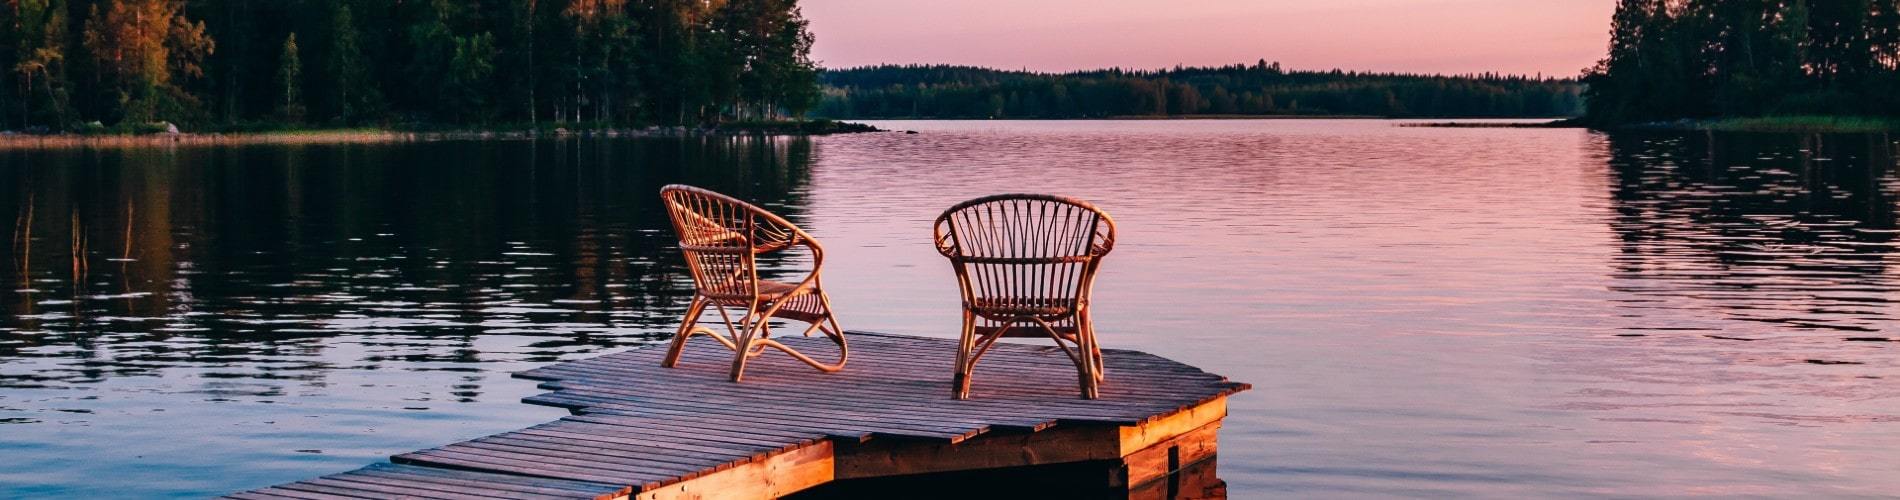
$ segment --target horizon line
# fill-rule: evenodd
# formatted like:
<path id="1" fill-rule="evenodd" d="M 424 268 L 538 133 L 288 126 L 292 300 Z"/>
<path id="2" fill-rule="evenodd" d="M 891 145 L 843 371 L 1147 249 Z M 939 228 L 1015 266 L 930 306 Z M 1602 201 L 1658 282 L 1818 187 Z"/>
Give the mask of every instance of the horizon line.
<path id="1" fill-rule="evenodd" d="M 1280 62 L 1260 59 L 1253 63 L 1236 63 L 1221 65 L 1190 65 L 1179 63 L 1172 66 L 1153 69 L 1143 69 L 1119 66 L 1061 71 L 1037 70 L 1026 67 L 1019 69 L 1010 69 L 970 64 L 942 63 L 880 63 L 838 67 L 828 67 L 820 63 L 816 64 L 820 71 L 844 71 L 886 67 L 924 67 L 965 68 L 1045 76 L 1059 76 L 1108 71 L 1120 71 L 1132 73 L 1156 73 L 1189 69 L 1217 69 L 1235 67 L 1253 67 L 1262 62 L 1279 67 Z M 1483 78 L 1489 74 L 1489 78 L 1508 79 L 1557 80 L 1578 80 L 1587 69 L 1580 69 L 1578 75 L 1563 77 L 1548 75 L 1538 72 L 1533 74 L 1476 72 L 1468 73 L 1434 73 L 1368 70 L 1352 70 L 1336 67 L 1329 69 L 1304 69 L 1281 67 L 1282 73 L 1340 73 L 1366 75 L 1468 78 Z"/>

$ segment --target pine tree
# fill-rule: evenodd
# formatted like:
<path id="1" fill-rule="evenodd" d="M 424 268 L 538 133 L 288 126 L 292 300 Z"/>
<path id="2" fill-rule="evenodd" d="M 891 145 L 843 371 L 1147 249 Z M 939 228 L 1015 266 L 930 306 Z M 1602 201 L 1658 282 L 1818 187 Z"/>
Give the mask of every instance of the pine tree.
<path id="1" fill-rule="evenodd" d="M 301 123 L 304 118 L 304 108 L 300 90 L 302 75 L 302 70 L 295 32 L 286 37 L 281 53 L 279 66 L 276 78 L 277 87 L 280 91 L 277 112 L 279 119 L 289 123 Z"/>
<path id="2" fill-rule="evenodd" d="M 14 20 L 8 45 L 14 50 L 7 70 L 16 78 L 15 93 L 9 96 L 18 112 L 9 124 L 57 129 L 67 126 L 66 60 L 67 6 L 63 0 L 21 0 L 12 4 Z"/>
<path id="3" fill-rule="evenodd" d="M 384 107 L 382 96 L 369 72 L 370 61 L 364 54 L 355 17 L 348 3 L 340 0 L 333 3 L 326 20 L 328 34 L 322 65 L 324 72 L 320 80 L 321 95 L 319 100 L 321 116 L 341 122 L 350 122 L 380 115 Z"/>
<path id="4" fill-rule="evenodd" d="M 795 0 L 730 0 L 712 21 L 712 31 L 718 35 L 709 43 L 707 53 L 708 83 L 715 101 L 727 103 L 737 117 L 775 118 L 780 108 L 800 117 L 815 104 L 819 96 L 816 80 L 817 70 L 809 55 L 813 38 Z"/>
<path id="5" fill-rule="evenodd" d="M 725 3 L 702 0 L 651 0 L 628 3 L 629 10 L 639 31 L 639 76 L 641 81 L 650 83 L 646 87 L 652 118 L 667 124 L 696 124 L 706 118 L 704 112 L 712 99 L 712 89 L 715 85 L 709 71 L 710 55 L 701 41 L 708 39 L 710 14 Z"/>
<path id="6" fill-rule="evenodd" d="M 573 53 L 572 83 L 575 120 L 584 120 L 583 110 L 596 121 L 611 122 L 620 113 L 615 105 L 630 102 L 638 90 L 634 67 L 638 65 L 634 24 L 628 13 L 626 0 L 571 0 L 563 13 L 572 25 L 576 47 Z"/>

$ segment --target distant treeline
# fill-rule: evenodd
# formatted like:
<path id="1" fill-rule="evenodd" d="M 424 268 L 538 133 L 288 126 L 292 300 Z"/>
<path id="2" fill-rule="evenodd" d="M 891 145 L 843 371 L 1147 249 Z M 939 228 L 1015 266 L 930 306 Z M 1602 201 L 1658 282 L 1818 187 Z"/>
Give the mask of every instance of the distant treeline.
<path id="1" fill-rule="evenodd" d="M 813 114 L 829 118 L 1076 118 L 1218 115 L 1353 115 L 1395 117 L 1571 117 L 1581 112 L 1580 87 L 1574 80 L 1494 75 L 1446 76 L 1334 71 L 1290 71 L 1262 60 L 1254 64 L 1213 67 L 1182 67 L 1154 71 L 1102 70 L 1054 74 L 954 66 L 879 66 L 823 71 L 824 97 Z"/>
<path id="2" fill-rule="evenodd" d="M 689 124 L 803 114 L 817 99 L 816 68 L 808 57 L 813 38 L 795 0 L 10 0 L 0 5 L 0 128 L 68 130 L 87 122 L 138 124 L 164 120 L 192 125 L 414 123 L 456 125 L 496 122 L 581 122 L 623 124 Z"/>
<path id="3" fill-rule="evenodd" d="M 1900 116 L 1900 0 L 1619 0 L 1613 19 L 1611 44 L 1606 58 L 1587 73 L 1588 121 L 1599 126 L 1688 118 L 1807 114 L 1866 116 Z"/>

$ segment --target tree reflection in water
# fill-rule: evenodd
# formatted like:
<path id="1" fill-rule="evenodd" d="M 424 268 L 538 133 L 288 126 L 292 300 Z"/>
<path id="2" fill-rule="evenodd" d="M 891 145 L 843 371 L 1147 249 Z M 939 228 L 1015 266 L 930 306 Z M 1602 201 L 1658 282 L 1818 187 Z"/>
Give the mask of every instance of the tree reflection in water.
<path id="1" fill-rule="evenodd" d="M 408 369 L 432 362 L 479 363 L 487 360 L 478 335 L 535 336 L 508 356 L 543 362 L 571 353 L 646 342 L 670 329 L 689 290 L 655 193 L 667 182 L 693 183 L 761 202 L 798 220 L 812 153 L 808 139 L 724 137 L 654 141 L 537 141 L 274 147 L 19 151 L 5 153 L 0 205 L 16 209 L 0 231 L 13 236 L 9 285 L 0 295 L 0 387 L 41 387 L 88 383 L 111 377 L 153 375 L 175 366 L 207 367 L 206 380 L 248 379 L 321 384 L 327 369 L 340 365 Z M 363 335 L 360 353 L 338 353 L 326 338 Z M 456 393 L 475 394 L 480 387 L 455 387 Z"/>
<path id="2" fill-rule="evenodd" d="M 1702 331 L 1719 338 L 1760 339 L 1767 335 L 1812 335 L 1818 331 L 1851 336 L 1881 331 L 1897 282 L 1888 272 L 1887 259 L 1896 247 L 1894 192 L 1899 188 L 1892 141 L 1884 136 L 1835 136 L 1767 134 L 1617 134 L 1608 137 L 1615 219 L 1610 225 L 1622 242 L 1617 260 L 1617 290 L 1631 294 L 1628 313 L 1640 315 L 1656 301 L 1691 301 L 1724 314 L 1705 325 L 1658 324 L 1659 328 Z M 1717 334 L 1719 320 L 1765 323 L 1773 328 L 1754 329 L 1747 337 Z"/>

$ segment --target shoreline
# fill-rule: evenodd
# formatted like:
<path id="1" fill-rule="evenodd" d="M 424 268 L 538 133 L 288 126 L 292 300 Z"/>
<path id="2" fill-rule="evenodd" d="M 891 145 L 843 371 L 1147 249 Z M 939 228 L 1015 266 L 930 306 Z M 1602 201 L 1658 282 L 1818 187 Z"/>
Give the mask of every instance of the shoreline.
<path id="1" fill-rule="evenodd" d="M 866 124 L 823 120 L 806 122 L 742 124 L 705 128 L 683 127 L 603 128 L 569 130 L 565 128 L 541 129 L 453 130 L 432 131 L 364 128 L 317 129 L 252 132 L 195 132 L 139 134 L 43 134 L 0 133 L 0 150 L 39 149 L 230 145 L 371 144 L 466 140 L 528 140 L 552 138 L 613 138 L 747 136 L 812 136 L 853 133 L 888 132 Z"/>
<path id="2" fill-rule="evenodd" d="M 1608 128 L 1608 130 L 1627 131 L 1670 131 L 1685 132 L 1692 131 L 1715 132 L 1774 133 L 1828 133 L 1851 134 L 1884 133 L 1900 131 L 1900 119 L 1876 117 L 1797 115 L 1744 118 L 1688 119 L 1630 124 Z"/>
<path id="3" fill-rule="evenodd" d="M 1567 120 L 1562 117 L 1395 117 L 1372 115 L 1178 115 L 1160 116 L 1127 115 L 1121 116 L 1061 118 L 931 118 L 907 117 L 854 117 L 849 120 L 870 121 L 1164 121 L 1179 120 L 1186 121 L 1211 120 L 1424 120 Z"/>
<path id="4" fill-rule="evenodd" d="M 1525 123 L 1521 122 L 1503 123 L 1489 121 L 1469 122 L 1427 122 L 1398 124 L 1402 127 L 1451 128 L 1578 128 L 1610 132 L 1702 132 L 1769 133 L 1848 134 L 1871 134 L 1900 132 L 1900 119 L 1876 117 L 1858 117 L 1800 115 L 1790 116 L 1739 118 L 1685 119 L 1603 126 L 1589 124 L 1580 117 L 1543 122 Z"/>
<path id="5" fill-rule="evenodd" d="M 897 132 L 862 123 L 822 119 L 803 122 L 745 123 L 718 127 L 568 128 L 511 128 L 484 130 L 417 130 L 358 128 L 262 131 L 125 134 L 31 134 L 0 132 L 0 150 L 87 148 L 124 148 L 172 146 L 366 144 L 469 140 L 525 140 L 571 138 L 646 138 L 736 136 L 817 136 L 848 133 Z M 1402 118 L 1350 115 L 1188 115 L 1184 116 L 1127 116 L 1088 118 L 1010 119 L 862 118 L 858 120 L 902 122 L 907 121 L 1153 121 L 1192 120 L 1478 120 L 1482 121 L 1414 121 L 1393 124 L 1399 127 L 1436 128 L 1520 128 L 1524 129 L 1579 128 L 1608 131 L 1663 132 L 1817 133 L 1879 133 L 1900 132 L 1900 119 L 1849 117 L 1807 116 L 1673 120 L 1604 127 L 1585 125 L 1581 118 Z M 1503 120 L 1550 120 L 1546 121 L 1507 121 Z"/>
<path id="6" fill-rule="evenodd" d="M 1396 126 L 1403 127 L 1430 128 L 1511 128 L 1534 129 L 1565 128 L 1589 128 L 1573 118 L 1565 118 L 1547 121 L 1531 122 L 1503 122 L 1491 121 L 1469 122 L 1433 122 L 1401 123 Z M 1541 118 L 1538 120 L 1544 120 L 1549 118 Z M 1509 119 L 1495 119 L 1499 120 L 1511 120 Z"/>

